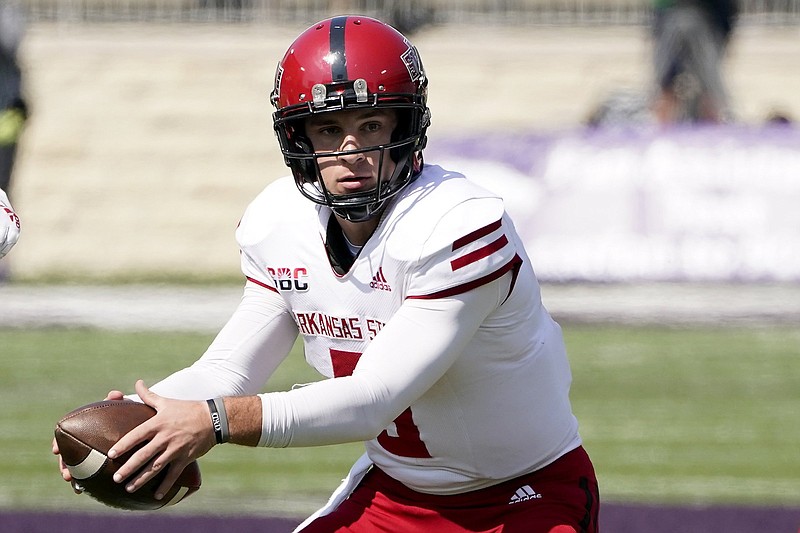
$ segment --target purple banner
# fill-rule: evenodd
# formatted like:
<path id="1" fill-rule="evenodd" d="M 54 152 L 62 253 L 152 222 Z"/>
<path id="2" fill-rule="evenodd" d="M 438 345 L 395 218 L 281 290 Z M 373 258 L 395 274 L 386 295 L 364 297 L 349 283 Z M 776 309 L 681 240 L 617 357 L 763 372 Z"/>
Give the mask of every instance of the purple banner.
<path id="1" fill-rule="evenodd" d="M 786 124 L 764 127 L 723 126 L 663 129 L 590 129 L 552 133 L 487 134 L 481 137 L 432 139 L 426 152 L 426 161 L 461 172 L 504 197 L 541 279 L 552 281 L 800 281 L 800 130 Z"/>

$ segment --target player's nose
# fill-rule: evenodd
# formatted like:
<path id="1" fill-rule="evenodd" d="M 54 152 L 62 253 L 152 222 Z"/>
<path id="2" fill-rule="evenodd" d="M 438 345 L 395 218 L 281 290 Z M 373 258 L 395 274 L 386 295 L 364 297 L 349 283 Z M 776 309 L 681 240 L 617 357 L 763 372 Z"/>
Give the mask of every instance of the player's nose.
<path id="1" fill-rule="evenodd" d="M 344 139 L 340 148 L 341 155 L 338 157 L 343 161 L 350 164 L 363 160 L 366 156 L 364 152 L 357 151 L 362 147 L 357 137 L 353 135 L 347 135 Z"/>

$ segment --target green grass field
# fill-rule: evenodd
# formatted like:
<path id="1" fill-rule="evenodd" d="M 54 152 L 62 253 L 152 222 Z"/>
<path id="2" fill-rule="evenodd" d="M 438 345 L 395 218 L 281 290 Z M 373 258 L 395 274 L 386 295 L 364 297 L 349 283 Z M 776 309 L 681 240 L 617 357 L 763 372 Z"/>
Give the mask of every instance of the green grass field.
<path id="1" fill-rule="evenodd" d="M 596 463 L 603 497 L 608 501 L 679 503 L 717 503 L 800 506 L 800 372 L 800 327 L 688 329 L 609 327 L 564 324 L 574 377 L 572 399 L 586 447 Z M 75 329 L 0 330 L 0 399 L 3 404 L 0 465 L 0 509 L 65 509 L 102 512 L 106 509 L 88 498 L 74 495 L 58 476 L 50 447 L 53 426 L 60 416 L 75 407 L 104 397 L 111 388 L 130 390 L 137 377 L 151 383 L 194 360 L 210 342 L 212 334 L 121 333 Z M 304 449 L 255 450 L 231 446 L 218 447 L 200 461 L 205 481 L 202 491 L 168 512 L 262 513 L 303 516 L 322 504 L 363 448 L 358 444 Z M 318 379 L 297 350 L 268 385 L 269 390 L 285 389 L 294 383 Z"/>

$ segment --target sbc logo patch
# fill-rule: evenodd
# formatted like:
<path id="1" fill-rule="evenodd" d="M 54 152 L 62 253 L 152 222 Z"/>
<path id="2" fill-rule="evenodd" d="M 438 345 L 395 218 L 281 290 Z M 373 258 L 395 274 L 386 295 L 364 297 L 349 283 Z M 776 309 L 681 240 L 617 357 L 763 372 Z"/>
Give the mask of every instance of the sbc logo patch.
<path id="1" fill-rule="evenodd" d="M 305 267 L 288 268 L 284 267 L 274 268 L 268 266 L 267 271 L 274 281 L 279 291 L 286 292 L 291 291 L 304 292 L 309 289 L 307 281 L 308 273 Z"/>

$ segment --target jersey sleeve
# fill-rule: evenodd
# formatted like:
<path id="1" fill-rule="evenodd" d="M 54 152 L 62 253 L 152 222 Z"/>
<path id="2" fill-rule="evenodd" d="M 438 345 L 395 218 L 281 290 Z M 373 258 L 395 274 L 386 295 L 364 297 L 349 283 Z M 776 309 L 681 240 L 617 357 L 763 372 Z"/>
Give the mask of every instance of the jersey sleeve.
<path id="1" fill-rule="evenodd" d="M 410 274 L 407 298 L 427 299 L 440 298 L 457 295 L 490 282 L 517 268 L 521 261 L 513 234 L 515 228 L 504 211 L 502 199 L 489 197 L 468 199 L 456 205 L 440 218 L 423 244 L 418 263 Z"/>
<path id="2" fill-rule="evenodd" d="M 252 283 L 277 293 L 274 279 L 270 277 L 263 266 L 248 250 L 243 248 L 240 252 L 241 270 L 247 280 Z"/>
<path id="3" fill-rule="evenodd" d="M 282 231 L 284 222 L 288 219 L 288 215 L 294 209 L 299 195 L 295 189 L 293 182 L 290 178 L 281 178 L 269 184 L 248 206 L 236 230 L 236 239 L 240 249 L 240 257 L 241 269 L 246 279 L 260 286 L 277 292 L 274 279 L 267 270 L 268 258 L 263 255 L 270 250 L 271 246 L 264 246 L 264 242 L 269 242 L 273 235 Z"/>
<path id="4" fill-rule="evenodd" d="M 261 290 L 249 283 L 245 287 L 241 301 L 237 308 L 202 356 L 190 366 L 174 373 L 151 387 L 153 391 L 164 396 L 181 399 L 202 399 L 218 396 L 256 394 L 291 350 L 297 336 L 297 329 L 281 298 L 276 294 Z"/>

